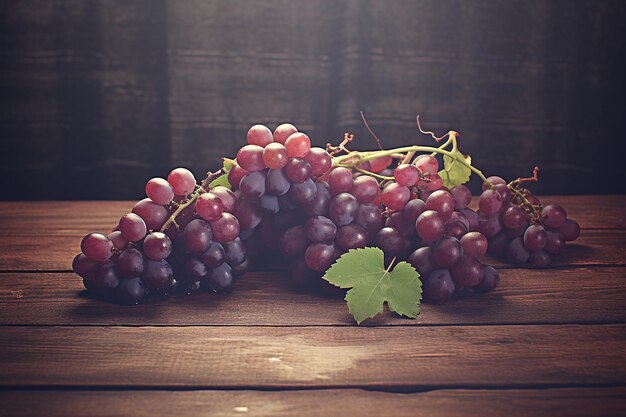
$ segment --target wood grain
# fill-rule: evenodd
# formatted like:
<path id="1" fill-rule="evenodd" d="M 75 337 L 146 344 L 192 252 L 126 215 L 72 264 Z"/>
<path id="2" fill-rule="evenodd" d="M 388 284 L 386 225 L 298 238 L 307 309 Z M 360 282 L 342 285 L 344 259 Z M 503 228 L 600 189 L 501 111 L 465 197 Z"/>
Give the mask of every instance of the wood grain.
<path id="1" fill-rule="evenodd" d="M 4 416 L 27 417 L 39 417 L 43 415 L 50 417 L 108 417 L 121 416 L 152 417 L 156 415 L 177 415 L 191 417 L 218 416 L 303 416 L 330 416 L 340 414 L 347 417 L 378 417 L 382 416 L 411 417 L 418 415 L 472 417 L 510 417 L 545 416 L 590 417 L 594 416 L 621 417 L 626 413 L 626 406 L 623 399 L 626 395 L 626 387 L 610 388 L 575 388 L 507 390 L 439 390 L 417 393 L 401 393 L 376 392 L 350 389 L 334 390 L 278 391 L 120 391 L 47 391 L 43 392 L 21 391 L 0 392 L 0 410 Z"/>
<path id="2" fill-rule="evenodd" d="M 204 293 L 191 296 L 173 296 L 160 302 L 137 306 L 119 306 L 86 297 L 80 279 L 72 273 L 0 273 L 0 325 L 72 325 L 230 325 L 253 326 L 353 326 L 354 322 L 343 300 L 309 292 L 296 291 L 285 272 L 249 272 L 238 281 L 234 292 L 225 296 Z M 578 268 L 566 270 L 501 270 L 501 285 L 494 293 L 475 295 L 443 305 L 422 304 L 420 316 L 415 320 L 404 319 L 388 312 L 366 322 L 367 326 L 399 325 L 406 326 L 460 324 L 585 323 L 626 323 L 626 268 Z"/>
<path id="3" fill-rule="evenodd" d="M 478 326 L 345 328 L 341 327 L 260 328 L 248 327 L 4 327 L 0 328 L 0 386 L 124 386 L 228 388 L 266 387 L 385 387 L 389 388 L 478 387 L 508 387 L 623 384 L 626 379 L 626 326 L 622 325 L 528 325 L 524 326 Z"/>

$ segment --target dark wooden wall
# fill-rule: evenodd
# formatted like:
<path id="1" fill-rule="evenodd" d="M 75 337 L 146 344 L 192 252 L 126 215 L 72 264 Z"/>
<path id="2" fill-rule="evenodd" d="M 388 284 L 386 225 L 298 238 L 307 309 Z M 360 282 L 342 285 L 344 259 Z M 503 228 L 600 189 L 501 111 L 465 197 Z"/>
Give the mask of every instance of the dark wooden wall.
<path id="1" fill-rule="evenodd" d="M 414 116 L 420 114 L 426 127 L 442 133 L 452 128 L 462 133 L 462 148 L 484 172 L 513 177 L 529 173 L 534 163 L 542 167 L 541 193 L 626 193 L 621 134 L 626 131 L 625 78 L 626 1 L 564 1 L 381 1 L 319 1 L 93 0 L 4 1 L 0 11 L 0 181 L 3 199 L 139 198 L 148 177 L 166 175 L 171 166 L 189 166 L 198 176 L 218 166 L 221 155 L 231 156 L 244 141 L 247 128 L 258 121 L 273 126 L 286 120 L 295 123 L 319 144 L 338 141 L 345 130 L 355 133 L 362 148 L 374 147 L 359 118 L 359 110 L 365 110 L 371 125 L 388 147 L 430 141 L 417 135 Z"/>

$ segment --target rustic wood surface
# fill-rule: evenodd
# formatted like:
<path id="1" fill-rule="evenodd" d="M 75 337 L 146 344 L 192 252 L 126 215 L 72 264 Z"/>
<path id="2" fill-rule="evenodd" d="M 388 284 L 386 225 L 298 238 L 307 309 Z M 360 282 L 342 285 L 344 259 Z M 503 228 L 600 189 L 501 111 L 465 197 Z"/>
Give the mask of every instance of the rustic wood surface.
<path id="1" fill-rule="evenodd" d="M 237 282 L 236 291 L 227 297 L 208 294 L 170 297 L 162 302 L 133 307 L 114 306 L 88 297 L 69 267 L 82 235 L 93 230 L 108 230 L 133 205 L 128 202 L 44 202 L 0 204 L 0 224 L 5 234 L 0 243 L 0 415 L 91 415 L 338 415 L 484 415 L 617 416 L 626 414 L 626 223 L 624 213 L 625 197 L 552 197 L 545 200 L 560 203 L 584 226 L 582 236 L 554 266 L 545 271 L 498 265 L 503 280 L 496 292 L 457 300 L 442 306 L 424 305 L 418 320 L 405 320 L 388 312 L 360 327 L 353 325 L 343 300 L 293 290 L 283 269 L 248 272 Z"/>

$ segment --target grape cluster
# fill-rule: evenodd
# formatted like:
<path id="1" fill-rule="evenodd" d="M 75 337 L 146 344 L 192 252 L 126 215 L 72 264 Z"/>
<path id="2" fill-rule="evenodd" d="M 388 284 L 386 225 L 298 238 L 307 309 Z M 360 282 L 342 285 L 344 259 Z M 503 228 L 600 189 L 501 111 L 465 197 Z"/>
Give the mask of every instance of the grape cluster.
<path id="1" fill-rule="evenodd" d="M 166 179 L 156 177 L 148 181 L 145 188 L 147 198 L 140 201 L 133 207 L 132 212 L 122 216 L 116 228 L 110 234 L 91 233 L 84 237 L 81 243 L 81 253 L 74 258 L 72 268 L 83 280 L 85 288 L 107 300 L 123 304 L 137 304 L 145 301 L 151 297 L 164 296 L 175 292 L 192 293 L 202 288 L 222 293 L 230 292 L 233 287 L 234 277 L 244 272 L 250 264 L 243 243 L 239 237 L 240 229 L 238 220 L 232 213 L 236 205 L 236 197 L 232 191 L 224 187 L 216 187 L 208 192 L 196 184 L 196 179 L 190 171 L 184 168 L 175 168 Z"/>
<path id="2" fill-rule="evenodd" d="M 542 206 L 540 200 L 527 189 L 512 183 L 507 185 L 506 181 L 500 177 L 495 176 L 487 178 L 494 187 L 490 189 L 487 184 L 483 184 L 483 191 L 479 200 L 479 227 L 482 233 L 489 238 L 489 253 L 512 264 L 520 264 L 527 263 L 535 267 L 545 267 L 549 265 L 552 259 L 562 252 L 567 242 L 577 239 L 580 233 L 580 227 L 576 221 L 568 218 L 565 209 L 558 205 L 552 204 Z"/>

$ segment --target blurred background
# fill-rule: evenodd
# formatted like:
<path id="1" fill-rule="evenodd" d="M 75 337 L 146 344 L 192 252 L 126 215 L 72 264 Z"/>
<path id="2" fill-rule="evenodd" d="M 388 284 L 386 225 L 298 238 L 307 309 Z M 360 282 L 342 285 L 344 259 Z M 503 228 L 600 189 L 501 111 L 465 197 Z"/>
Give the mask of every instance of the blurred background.
<path id="1" fill-rule="evenodd" d="M 461 133 L 461 148 L 485 174 L 498 174 L 510 179 L 530 174 L 534 164 L 541 166 L 540 194 L 626 193 L 622 138 L 626 126 L 625 38 L 626 2 L 621 0 L 561 1 L 457 1 L 309 0 L 305 1 L 127 0 L 44 0 L 36 1 L 3 1 L 0 11 L 0 179 L 2 199 L 141 199 L 147 178 L 166 175 L 172 167 L 186 166 L 201 180 L 207 170 L 219 168 L 221 156 L 234 156 L 251 124 L 264 123 L 271 128 L 289 121 L 310 135 L 315 144 L 338 143 L 345 132 L 354 132 L 359 149 L 373 149 L 376 145 L 363 126 L 359 113 L 363 109 L 370 125 L 386 147 L 433 142 L 417 132 L 415 117 L 418 113 L 425 128 L 442 134 L 453 128 Z"/>

